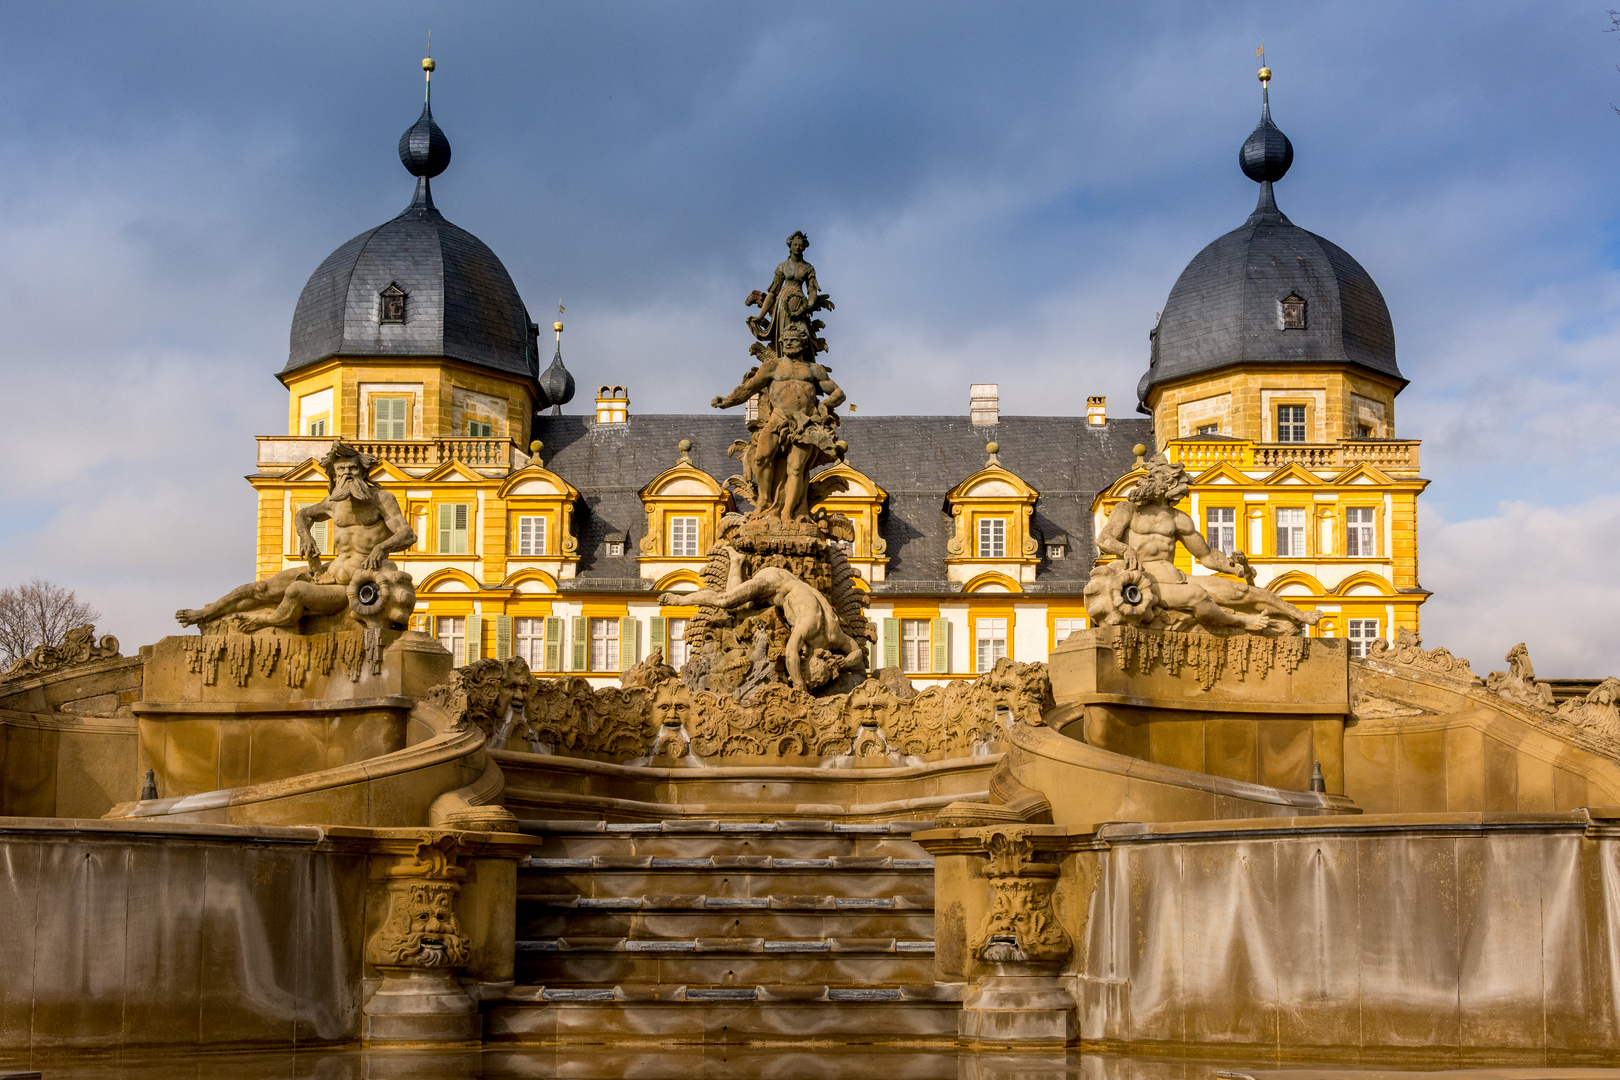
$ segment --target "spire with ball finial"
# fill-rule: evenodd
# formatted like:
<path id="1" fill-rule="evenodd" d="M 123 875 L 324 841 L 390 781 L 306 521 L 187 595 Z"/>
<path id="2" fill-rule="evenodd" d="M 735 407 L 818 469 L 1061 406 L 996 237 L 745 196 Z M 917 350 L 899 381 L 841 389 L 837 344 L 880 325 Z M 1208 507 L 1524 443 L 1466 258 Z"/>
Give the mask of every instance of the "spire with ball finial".
<path id="1" fill-rule="evenodd" d="M 560 349 L 560 344 L 563 324 L 560 319 L 554 323 L 554 331 L 556 335 L 556 350 L 551 365 L 540 375 L 539 382 L 547 403 L 551 405 L 553 415 L 561 415 L 563 405 L 572 400 L 575 392 L 575 380 L 563 364 Z M 560 299 L 558 309 L 559 316 L 565 311 Z"/>
<path id="2" fill-rule="evenodd" d="M 424 106 L 421 116 L 400 138 L 398 150 L 401 161 L 407 171 L 418 178 L 415 195 L 409 209 L 435 210 L 431 194 L 430 179 L 444 172 L 451 160 L 451 148 L 447 138 L 431 116 L 431 76 L 437 65 L 429 55 L 421 61 L 426 83 Z"/>
<path id="3" fill-rule="evenodd" d="M 1262 66 L 1258 73 L 1262 88 L 1262 110 L 1260 122 L 1242 145 L 1239 156 L 1240 166 L 1245 175 L 1262 186 L 1255 214 L 1280 215 L 1273 196 L 1272 184 L 1283 177 L 1290 168 L 1294 154 L 1290 141 L 1273 122 L 1269 109 L 1269 85 L 1272 75 L 1270 67 Z"/>

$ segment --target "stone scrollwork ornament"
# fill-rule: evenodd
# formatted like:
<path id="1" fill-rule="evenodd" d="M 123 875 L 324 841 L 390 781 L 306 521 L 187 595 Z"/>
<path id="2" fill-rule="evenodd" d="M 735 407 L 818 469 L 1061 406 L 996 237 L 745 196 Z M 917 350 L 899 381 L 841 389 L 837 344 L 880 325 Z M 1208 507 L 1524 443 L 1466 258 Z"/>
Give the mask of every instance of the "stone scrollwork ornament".
<path id="1" fill-rule="evenodd" d="M 988 963 L 1037 971 L 1056 969 L 1073 953 L 1073 941 L 1061 925 L 1051 901 L 1062 870 L 1057 864 L 1040 860 L 1028 832 L 1016 828 L 998 828 L 986 832 L 984 842 L 989 857 L 986 872 L 991 888 L 991 905 L 969 947 L 972 953 Z"/>
<path id="2" fill-rule="evenodd" d="M 106 634 L 97 642 L 95 635 L 95 626 L 87 624 L 67 631 L 61 644 L 37 647 L 15 661 L 10 668 L 0 675 L 0 682 L 32 677 L 99 660 L 119 657 L 119 643 L 116 637 Z"/>
<path id="3" fill-rule="evenodd" d="M 455 864 L 459 843 L 449 834 L 422 841 L 413 854 L 399 858 L 387 871 L 389 908 L 383 922 L 368 944 L 367 960 L 378 968 L 453 969 L 466 965 L 471 944 L 463 933 L 454 906 L 467 871 Z"/>

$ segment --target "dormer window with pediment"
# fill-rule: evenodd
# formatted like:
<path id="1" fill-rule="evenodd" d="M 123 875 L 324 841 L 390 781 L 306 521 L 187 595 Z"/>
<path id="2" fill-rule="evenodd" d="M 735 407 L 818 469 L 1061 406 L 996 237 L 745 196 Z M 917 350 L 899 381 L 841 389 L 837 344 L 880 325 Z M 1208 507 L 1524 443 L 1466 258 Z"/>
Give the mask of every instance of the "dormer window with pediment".
<path id="1" fill-rule="evenodd" d="M 378 294 L 378 322 L 385 324 L 401 324 L 405 323 L 407 293 L 395 283 L 391 283 Z"/>
<path id="2" fill-rule="evenodd" d="M 816 474 L 812 481 L 812 503 L 814 511 L 842 517 L 849 521 L 853 536 L 849 539 L 835 539 L 853 568 L 868 582 L 884 582 L 888 560 L 886 542 L 880 534 L 880 517 L 889 494 L 868 476 L 844 462 L 838 462 Z"/>
<path id="3" fill-rule="evenodd" d="M 732 495 L 709 474 L 693 464 L 690 456 L 691 442 L 682 439 L 676 464 L 657 476 L 639 492 L 647 517 L 646 531 L 639 543 L 638 561 L 642 577 L 658 580 L 677 570 L 699 571 L 706 562 L 708 549 L 717 541 L 720 518 L 736 509 Z"/>
<path id="4" fill-rule="evenodd" d="M 1038 492 L 1018 476 L 1000 464 L 996 442 L 986 446 L 990 456 L 985 467 L 960 483 L 947 494 L 945 510 L 953 516 L 954 526 L 947 546 L 946 571 L 948 580 L 961 582 L 970 590 L 1018 591 L 1023 584 L 1034 580 L 1041 557 L 1041 543 L 1031 530 L 1031 520 Z"/>
<path id="5" fill-rule="evenodd" d="M 546 469 L 537 459 L 528 466 L 511 474 L 495 494 L 504 501 L 507 515 L 507 572 L 519 569 L 540 569 L 558 579 L 573 577 L 578 559 L 578 542 L 574 532 L 574 509 L 580 493 L 559 476 Z"/>

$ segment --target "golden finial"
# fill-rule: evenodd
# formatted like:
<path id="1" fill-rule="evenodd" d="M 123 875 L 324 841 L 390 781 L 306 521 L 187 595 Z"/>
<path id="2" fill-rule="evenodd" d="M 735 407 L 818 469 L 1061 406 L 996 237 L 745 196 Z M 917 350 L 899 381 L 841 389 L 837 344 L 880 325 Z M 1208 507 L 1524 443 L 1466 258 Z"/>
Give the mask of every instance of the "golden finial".
<path id="1" fill-rule="evenodd" d="M 431 30 L 428 36 L 428 55 L 420 62 L 425 74 L 425 101 L 430 103 L 431 97 L 431 76 L 437 65 L 431 56 Z"/>
<path id="2" fill-rule="evenodd" d="M 1261 60 L 1261 66 L 1258 72 L 1258 79 L 1265 88 L 1272 77 L 1271 69 L 1265 63 L 1265 49 L 1263 41 L 1262 45 L 1255 50 L 1255 56 Z"/>
<path id="3" fill-rule="evenodd" d="M 563 323 L 560 319 L 554 323 L 554 330 L 559 336 L 563 330 Z M 560 316 L 566 311 L 560 298 L 557 309 Z"/>

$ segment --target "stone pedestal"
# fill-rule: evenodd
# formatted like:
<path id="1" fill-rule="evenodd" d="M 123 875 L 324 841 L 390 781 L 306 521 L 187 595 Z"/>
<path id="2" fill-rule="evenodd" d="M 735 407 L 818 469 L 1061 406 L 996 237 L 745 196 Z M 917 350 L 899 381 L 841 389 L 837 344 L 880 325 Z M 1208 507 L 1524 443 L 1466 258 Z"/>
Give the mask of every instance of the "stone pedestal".
<path id="1" fill-rule="evenodd" d="M 382 982 L 363 1008 L 362 1039 L 366 1046 L 396 1044 L 434 1044 L 476 1042 L 480 1037 L 480 1021 L 476 1005 L 457 980 L 453 972 L 445 969 L 395 968 L 378 968 Z"/>
<path id="2" fill-rule="evenodd" d="M 1057 975 L 997 975 L 984 978 L 965 993 L 958 1019 L 958 1037 L 969 1044 L 1067 1044 L 1079 1040 L 1079 1028 L 1075 1002 Z"/>
<path id="3" fill-rule="evenodd" d="M 1311 790 L 1313 762 L 1320 762 L 1328 793 L 1343 794 L 1343 730 L 1349 707 L 1348 651 L 1341 640 L 1146 631 L 1122 625 L 1088 629 L 1069 636 L 1051 655 L 1050 674 L 1057 710 L 1053 724 L 1065 735 L 1109 751 L 1199 773 L 1290 790 Z"/>

